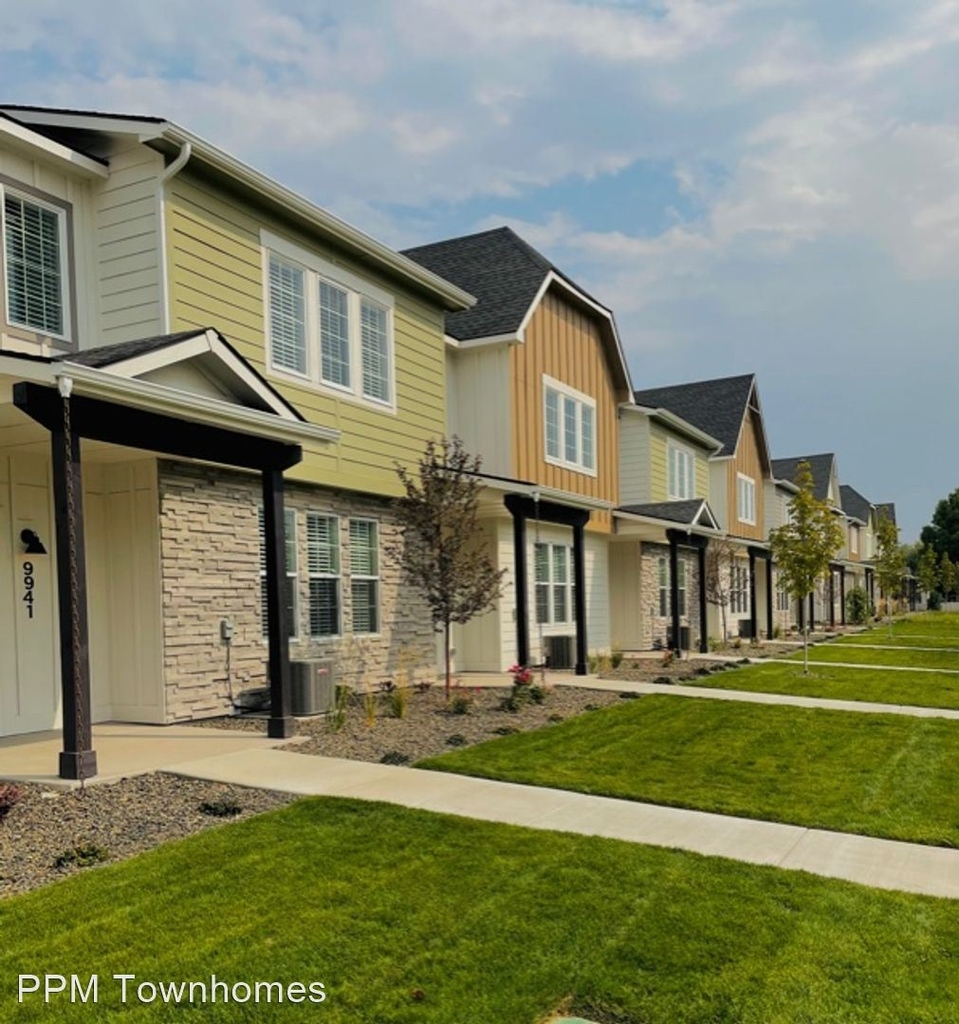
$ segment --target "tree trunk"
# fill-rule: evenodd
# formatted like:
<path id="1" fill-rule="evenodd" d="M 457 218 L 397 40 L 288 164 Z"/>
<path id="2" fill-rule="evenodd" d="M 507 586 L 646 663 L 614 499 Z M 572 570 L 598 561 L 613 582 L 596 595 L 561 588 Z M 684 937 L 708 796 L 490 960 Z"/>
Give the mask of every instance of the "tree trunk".
<path id="1" fill-rule="evenodd" d="M 449 704 L 451 695 L 451 623 L 447 620 L 444 624 L 444 645 L 445 667 L 445 695 L 447 704 Z"/>

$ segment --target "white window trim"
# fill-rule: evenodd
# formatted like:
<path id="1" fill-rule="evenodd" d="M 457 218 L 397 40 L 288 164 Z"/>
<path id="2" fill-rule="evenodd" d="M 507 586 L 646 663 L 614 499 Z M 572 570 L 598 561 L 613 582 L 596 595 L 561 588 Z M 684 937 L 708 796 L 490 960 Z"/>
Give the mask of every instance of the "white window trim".
<path id="1" fill-rule="evenodd" d="M 69 259 L 69 239 L 67 227 L 67 208 L 45 200 L 32 192 L 18 189 L 5 183 L 0 183 L 0 244 L 2 251 L 4 306 L 4 323 L 12 330 L 26 332 L 70 345 L 74 344 L 71 303 L 71 269 Z M 5 199 L 8 193 L 20 200 L 30 203 L 54 213 L 57 217 L 60 264 L 61 304 L 64 332 L 59 334 L 16 322 L 11 319 L 7 281 L 6 231 Z"/>
<path id="2" fill-rule="evenodd" d="M 371 523 L 375 526 L 376 542 L 376 565 L 377 573 L 373 575 L 359 574 L 353 572 L 353 548 L 352 539 L 350 535 L 350 571 L 349 575 L 350 585 L 350 595 L 351 633 L 355 636 L 369 637 L 373 638 L 378 637 L 382 634 L 382 571 L 380 545 L 380 524 L 377 519 L 369 517 L 351 517 L 348 523 Z M 377 629 L 372 632 L 358 632 L 355 624 L 352 587 L 353 581 L 376 581 L 376 621 Z"/>
<path id="3" fill-rule="evenodd" d="M 323 642 L 342 638 L 344 613 L 343 600 L 343 582 L 342 539 L 340 517 L 332 512 L 315 509 L 309 509 L 306 514 L 306 531 L 307 551 L 306 570 L 308 585 L 314 579 L 334 579 L 337 584 L 337 619 L 335 632 L 327 634 L 314 634 L 312 630 L 312 593 L 309 597 L 307 611 L 308 633 L 312 641 Z M 310 517 L 333 520 L 338 555 L 339 571 L 335 574 L 312 571 L 310 567 L 310 532 L 309 525 Z"/>
<path id="4" fill-rule="evenodd" d="M 667 439 L 666 451 L 667 463 L 667 488 L 669 500 L 690 500 L 696 498 L 696 468 L 695 453 L 689 448 Z M 671 486 L 670 475 L 670 466 L 673 454 L 677 456 L 682 455 L 688 460 L 688 470 L 686 482 L 689 486 L 689 494 L 683 494 L 673 486 Z"/>
<path id="5" fill-rule="evenodd" d="M 591 477 L 597 477 L 598 425 L 595 399 L 543 373 L 542 380 L 542 391 L 543 457 L 546 463 Z M 565 428 L 563 408 L 560 403 L 559 420 L 559 458 L 548 453 L 546 443 L 546 395 L 548 388 L 558 392 L 560 396 L 572 399 L 578 403 L 577 420 L 577 451 L 578 461 L 570 461 L 565 458 Z M 592 458 L 592 469 L 582 464 L 582 410 L 584 406 L 591 408 L 593 415 Z"/>
<path id="6" fill-rule="evenodd" d="M 671 597 L 672 585 L 669 558 L 664 555 L 658 557 L 657 576 L 657 609 L 660 613 L 659 618 L 671 618 Z M 677 560 L 677 573 L 679 580 L 679 613 L 681 619 L 688 619 L 688 598 L 689 572 L 686 560 L 680 556 Z"/>
<path id="7" fill-rule="evenodd" d="M 737 472 L 737 492 L 736 496 L 737 510 L 737 519 L 739 523 L 756 526 L 756 484 L 755 479 L 744 474 Z M 749 484 L 752 490 L 752 514 L 751 518 L 747 518 L 744 513 L 742 497 L 743 497 L 743 489 L 740 484 Z"/>
<path id="8" fill-rule="evenodd" d="M 574 583 L 573 550 L 570 545 L 561 542 L 539 541 L 547 550 L 548 581 L 540 581 L 536 579 L 536 541 L 533 545 L 533 611 L 536 624 L 546 627 L 567 627 L 575 623 L 574 594 Z M 554 577 L 553 551 L 557 548 L 566 549 L 566 583 L 555 582 Z M 546 587 L 548 598 L 548 616 L 545 622 L 539 622 L 538 615 L 537 592 L 539 587 Z M 566 618 L 561 620 L 555 617 L 555 588 L 561 587 L 565 590 L 564 600 L 566 611 Z"/>
<path id="9" fill-rule="evenodd" d="M 394 308 L 395 304 L 393 295 L 351 272 L 284 238 L 262 229 L 260 235 L 264 308 L 264 332 L 266 340 L 266 364 L 268 376 L 302 385 L 306 384 L 318 391 L 382 412 L 397 414 L 397 398 Z M 307 372 L 303 374 L 273 364 L 272 350 L 269 263 L 271 254 L 305 272 L 304 303 Z M 321 280 L 348 293 L 350 364 L 350 387 L 323 380 L 320 341 L 319 285 Z M 363 299 L 383 308 L 386 313 L 387 351 L 390 401 L 385 401 L 364 395 L 362 389 L 361 303 Z"/>
<path id="10" fill-rule="evenodd" d="M 297 642 L 300 638 L 300 608 L 299 577 L 300 555 L 298 544 L 298 527 L 296 510 L 286 506 L 284 510 L 284 517 L 292 518 L 293 532 L 293 547 L 296 558 L 294 572 L 286 571 L 286 576 L 294 581 L 292 590 L 293 598 L 293 630 L 287 638 L 290 643 Z M 265 522 L 263 505 L 258 505 L 258 534 L 260 542 L 261 554 L 265 543 Z M 266 580 L 266 569 L 262 567 L 259 571 L 260 591 L 260 608 L 264 606 L 263 597 Z M 261 625 L 261 642 L 267 644 L 269 640 L 267 629 L 267 623 L 264 616 Z M 260 524 L 262 520 L 264 529 L 260 534 Z M 285 539 L 289 541 L 288 535 Z"/>

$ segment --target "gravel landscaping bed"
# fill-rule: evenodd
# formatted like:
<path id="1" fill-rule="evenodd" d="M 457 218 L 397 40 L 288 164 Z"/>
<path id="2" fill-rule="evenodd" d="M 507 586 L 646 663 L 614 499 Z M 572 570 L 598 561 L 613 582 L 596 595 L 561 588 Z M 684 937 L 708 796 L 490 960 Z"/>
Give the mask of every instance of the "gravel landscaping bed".
<path id="1" fill-rule="evenodd" d="M 299 719 L 297 740 L 286 748 L 299 753 L 387 763 L 410 763 L 460 747 L 483 742 L 511 732 L 541 728 L 589 710 L 620 702 L 622 698 L 616 693 L 562 686 L 550 690 L 543 704 L 529 704 L 514 712 L 502 710 L 501 704 L 510 687 L 456 690 L 469 698 L 470 706 L 468 713 L 456 714 L 447 708 L 442 685 L 423 692 L 410 692 L 405 718 L 393 717 L 385 696 L 376 695 L 376 717 L 368 724 L 363 695 L 356 695 L 350 700 L 342 727 L 335 731 L 325 718 Z M 265 719 L 247 716 L 202 721 L 200 725 L 265 732 Z"/>
<path id="2" fill-rule="evenodd" d="M 284 794 L 183 778 L 169 774 L 158 773 L 120 780 L 116 783 L 89 786 L 85 792 L 57 790 L 33 784 L 18 784 L 22 797 L 0 823 L 0 898 L 29 890 L 89 868 L 72 865 L 56 868 L 55 861 L 69 851 L 82 846 L 94 861 L 109 862 L 124 859 L 174 839 L 288 804 L 295 798 Z M 215 817 L 199 810 L 202 803 L 235 802 L 241 813 L 227 817 Z"/>

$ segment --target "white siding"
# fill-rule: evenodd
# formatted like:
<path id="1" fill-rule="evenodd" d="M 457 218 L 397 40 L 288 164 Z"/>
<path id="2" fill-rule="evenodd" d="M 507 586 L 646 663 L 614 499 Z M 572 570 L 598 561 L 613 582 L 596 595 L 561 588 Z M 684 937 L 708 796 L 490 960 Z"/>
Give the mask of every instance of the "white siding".
<path id="1" fill-rule="evenodd" d="M 470 453 L 482 456 L 482 472 L 498 476 L 512 476 L 512 431 L 509 380 L 509 349 L 505 344 L 462 350 L 447 350 L 448 421 L 449 432 L 459 436 Z"/>
<path id="2" fill-rule="evenodd" d="M 649 418 L 641 413 L 630 411 L 622 411 L 619 423 L 619 469 L 620 491 L 619 504 L 624 505 L 641 504 L 650 502 L 649 431 Z"/>
<path id="3" fill-rule="evenodd" d="M 727 490 L 728 467 L 727 459 L 710 461 L 710 473 L 709 500 L 710 506 L 721 530 L 726 531 L 729 526 L 728 499 Z"/>
<path id="4" fill-rule="evenodd" d="M 110 162 L 111 176 L 99 188 L 96 197 L 96 254 L 97 290 L 101 314 L 99 337 L 84 341 L 83 347 L 122 342 L 161 333 L 163 329 L 160 260 L 158 177 L 163 168 L 162 156 L 144 146 L 137 145 L 114 155 Z"/>

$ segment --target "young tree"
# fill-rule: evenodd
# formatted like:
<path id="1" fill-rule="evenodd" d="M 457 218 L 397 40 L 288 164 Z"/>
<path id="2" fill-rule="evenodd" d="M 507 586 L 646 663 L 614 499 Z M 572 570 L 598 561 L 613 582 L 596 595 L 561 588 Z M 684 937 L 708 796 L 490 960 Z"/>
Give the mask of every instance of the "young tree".
<path id="1" fill-rule="evenodd" d="M 937 503 L 931 523 L 923 528 L 920 536 L 922 543 L 931 546 L 939 556 L 946 552 L 953 561 L 959 561 L 959 487 Z"/>
<path id="2" fill-rule="evenodd" d="M 940 585 L 940 574 L 934 549 L 930 546 L 924 546 L 916 564 L 916 575 L 922 590 L 932 597 L 938 590 Z"/>
<path id="3" fill-rule="evenodd" d="M 808 462 L 804 461 L 799 464 L 795 480 L 798 490 L 790 502 L 790 521 L 770 533 L 770 542 L 774 559 L 778 566 L 782 585 L 796 601 L 805 601 L 830 570 L 830 563 L 844 543 L 844 531 L 839 519 L 828 503 L 815 497 L 812 473 Z M 808 674 L 808 622 L 803 630 L 804 674 Z"/>
<path id="4" fill-rule="evenodd" d="M 737 547 L 725 537 L 711 540 L 706 548 L 704 589 L 707 601 L 720 608 L 724 644 L 727 638 L 727 611 L 731 598 L 732 569 Z M 706 623 L 701 623 L 701 629 L 705 635 Z"/>
<path id="5" fill-rule="evenodd" d="M 876 553 L 874 563 L 876 577 L 886 600 L 886 611 L 890 634 L 892 629 L 891 599 L 899 595 L 905 570 L 905 558 L 899 543 L 899 530 L 893 521 L 884 510 L 880 510 L 876 530 Z"/>
<path id="6" fill-rule="evenodd" d="M 959 586 L 959 566 L 952 562 L 945 550 L 941 556 L 939 564 L 939 585 L 945 599 L 948 600 L 956 591 Z"/>
<path id="7" fill-rule="evenodd" d="M 429 605 L 434 629 L 443 633 L 445 660 L 445 687 L 447 702 L 451 696 L 451 629 L 453 623 L 462 624 L 491 609 L 500 595 L 504 570 L 497 570 L 486 548 L 476 543 L 478 531 L 478 497 L 482 486 L 476 477 L 481 465 L 481 458 L 467 454 L 459 437 L 429 442 L 414 475 L 398 464 L 396 470 L 406 494 L 395 503 L 402 534 L 402 544 L 395 545 L 393 551 L 400 559 L 406 579 L 420 589 Z"/>

